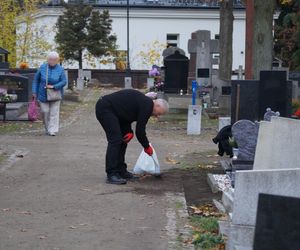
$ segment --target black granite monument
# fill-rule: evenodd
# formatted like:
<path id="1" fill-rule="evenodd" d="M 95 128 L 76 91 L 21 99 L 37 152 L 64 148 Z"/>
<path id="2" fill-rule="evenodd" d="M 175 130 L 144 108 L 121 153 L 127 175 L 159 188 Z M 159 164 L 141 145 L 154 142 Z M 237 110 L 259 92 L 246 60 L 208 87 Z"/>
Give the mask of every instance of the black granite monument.
<path id="1" fill-rule="evenodd" d="M 296 250 L 300 249 L 300 215 L 299 211 L 300 205 L 300 199 L 291 197 L 279 196 L 274 195 L 260 194 L 259 197 L 257 214 L 255 231 L 254 244 L 253 250 Z"/>
<path id="2" fill-rule="evenodd" d="M 187 83 L 189 64 L 189 58 L 181 54 L 177 51 L 175 51 L 175 53 L 169 56 L 165 57 L 164 61 L 165 71 L 165 79 L 164 92 L 167 93 L 179 93 L 181 89 L 182 91 L 186 93 L 187 89 Z"/>

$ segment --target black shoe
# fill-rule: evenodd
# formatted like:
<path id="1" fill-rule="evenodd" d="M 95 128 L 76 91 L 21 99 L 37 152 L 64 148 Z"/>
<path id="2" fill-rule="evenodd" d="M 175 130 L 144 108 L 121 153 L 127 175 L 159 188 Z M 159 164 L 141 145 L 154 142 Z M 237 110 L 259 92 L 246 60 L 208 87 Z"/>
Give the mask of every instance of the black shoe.
<path id="1" fill-rule="evenodd" d="M 126 179 L 124 179 L 118 174 L 114 174 L 107 176 L 107 178 L 106 183 L 110 184 L 114 184 L 119 185 L 125 184 L 127 183 Z"/>
<path id="2" fill-rule="evenodd" d="M 126 171 L 127 172 L 123 172 L 118 175 L 122 176 L 120 177 L 127 180 L 133 180 L 138 178 L 135 176 L 130 172 Z"/>

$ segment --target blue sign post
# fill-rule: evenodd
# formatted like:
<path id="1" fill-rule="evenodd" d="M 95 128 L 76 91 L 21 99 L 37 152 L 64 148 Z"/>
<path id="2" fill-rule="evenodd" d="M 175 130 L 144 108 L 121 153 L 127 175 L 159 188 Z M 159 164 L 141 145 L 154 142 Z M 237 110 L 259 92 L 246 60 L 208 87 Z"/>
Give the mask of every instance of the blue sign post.
<path id="1" fill-rule="evenodd" d="M 198 81 L 194 80 L 192 82 L 192 105 L 196 105 L 197 90 L 198 86 L 197 82 Z"/>

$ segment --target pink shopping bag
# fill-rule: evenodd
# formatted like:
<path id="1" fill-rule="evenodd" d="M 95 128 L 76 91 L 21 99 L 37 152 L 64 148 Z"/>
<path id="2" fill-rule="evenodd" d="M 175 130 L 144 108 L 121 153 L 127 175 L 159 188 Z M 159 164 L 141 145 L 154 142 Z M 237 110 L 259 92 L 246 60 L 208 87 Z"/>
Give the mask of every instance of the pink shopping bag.
<path id="1" fill-rule="evenodd" d="M 30 121 L 34 121 L 38 120 L 40 114 L 39 109 L 37 102 L 33 99 L 29 104 L 28 109 L 28 118 Z"/>

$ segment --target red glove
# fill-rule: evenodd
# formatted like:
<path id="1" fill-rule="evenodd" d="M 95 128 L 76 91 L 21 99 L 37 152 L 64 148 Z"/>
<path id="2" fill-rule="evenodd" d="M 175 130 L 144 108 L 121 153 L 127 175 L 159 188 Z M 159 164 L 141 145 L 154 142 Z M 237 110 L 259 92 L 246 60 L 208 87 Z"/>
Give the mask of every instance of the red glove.
<path id="1" fill-rule="evenodd" d="M 146 148 L 144 148 L 144 152 L 148 154 L 150 156 L 154 155 L 153 154 L 153 149 L 150 145 Z"/>
<path id="2" fill-rule="evenodd" d="M 123 137 L 123 141 L 126 143 L 129 143 L 130 141 L 134 136 L 134 134 L 130 132 L 124 135 L 126 136 Z"/>

